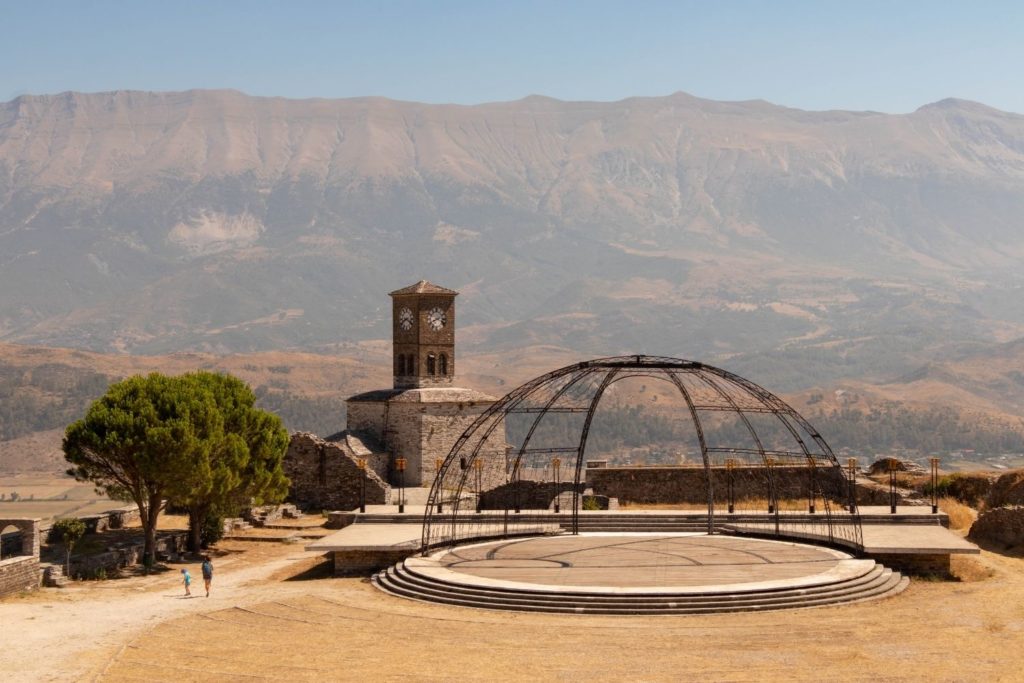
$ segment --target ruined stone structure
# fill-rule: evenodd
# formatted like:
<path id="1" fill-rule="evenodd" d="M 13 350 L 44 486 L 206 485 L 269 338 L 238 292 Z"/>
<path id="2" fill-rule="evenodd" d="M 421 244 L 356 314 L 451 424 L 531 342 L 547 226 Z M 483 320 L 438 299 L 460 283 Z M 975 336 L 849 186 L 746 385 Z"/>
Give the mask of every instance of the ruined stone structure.
<path id="1" fill-rule="evenodd" d="M 372 450 L 354 434 L 344 433 L 336 437 L 339 441 L 327 441 L 312 434 L 299 432 L 293 435 L 284 461 L 286 474 L 291 480 L 290 500 L 308 510 L 350 510 L 360 505 L 363 473 L 357 461 L 361 458 L 367 462 L 365 494 L 367 504 L 388 504 L 391 500 L 391 489 L 380 475 L 386 475 L 388 464 L 388 454 L 380 450 Z"/>
<path id="2" fill-rule="evenodd" d="M 285 461 L 285 472 L 293 481 L 289 500 L 308 509 L 350 510 L 359 504 L 359 470 L 352 467 L 359 458 L 365 458 L 375 481 L 367 488 L 367 503 L 391 503 L 391 489 L 401 484 L 406 487 L 429 486 L 436 474 L 438 462 L 444 459 L 460 436 L 497 399 L 475 390 L 455 386 L 455 291 L 424 281 L 392 292 L 393 388 L 376 390 L 353 396 L 347 400 L 347 428 L 323 442 L 308 434 L 294 434 Z M 505 439 L 504 429 L 497 429 L 488 440 L 484 448 L 504 463 Z M 505 482 L 504 468 L 491 467 L 482 477 L 489 486 Z M 397 467 L 400 458 L 406 464 L 401 474 Z"/>
<path id="3" fill-rule="evenodd" d="M 40 520 L 34 519 L 16 518 L 18 519 L 0 519 L 0 534 L 6 534 L 13 529 L 20 533 L 20 547 L 16 548 L 14 556 L 0 558 L 0 597 L 7 595 L 38 588 L 40 584 L 41 572 L 39 559 L 40 547 Z"/>

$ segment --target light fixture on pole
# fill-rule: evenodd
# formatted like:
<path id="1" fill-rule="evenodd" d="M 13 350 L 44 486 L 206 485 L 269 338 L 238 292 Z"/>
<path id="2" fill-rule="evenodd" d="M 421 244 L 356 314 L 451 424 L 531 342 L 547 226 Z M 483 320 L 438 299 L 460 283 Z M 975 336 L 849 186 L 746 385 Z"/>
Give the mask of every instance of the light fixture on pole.
<path id="1" fill-rule="evenodd" d="M 405 502 L 404 487 L 404 472 L 406 468 L 407 462 L 406 458 L 398 457 L 395 461 L 395 466 L 399 476 L 399 486 L 398 513 L 400 514 L 404 513 Z"/>

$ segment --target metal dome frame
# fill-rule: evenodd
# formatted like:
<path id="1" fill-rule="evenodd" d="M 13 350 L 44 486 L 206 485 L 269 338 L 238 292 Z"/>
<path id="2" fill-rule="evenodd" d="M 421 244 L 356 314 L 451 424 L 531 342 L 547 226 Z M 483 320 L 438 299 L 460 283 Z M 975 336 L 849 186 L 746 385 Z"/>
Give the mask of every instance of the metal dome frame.
<path id="1" fill-rule="evenodd" d="M 504 486 L 515 488 L 520 482 L 525 457 L 566 456 L 571 472 L 571 531 L 578 534 L 586 449 L 597 408 L 611 384 L 630 377 L 649 377 L 670 382 L 680 394 L 697 437 L 706 485 L 707 531 L 799 538 L 862 549 L 861 520 L 856 508 L 853 481 L 821 434 L 797 411 L 772 392 L 734 373 L 700 362 L 660 356 L 632 355 L 592 359 L 548 372 L 513 389 L 483 412 L 454 444 L 433 481 L 423 519 L 422 546 L 424 554 L 433 548 L 515 533 L 532 533 L 528 525 L 517 531 L 515 524 L 531 521 L 515 504 L 515 515 L 509 515 L 512 505 L 506 501 L 500 521 L 494 522 L 500 507 L 488 508 L 493 514 L 481 515 L 482 486 L 473 495 L 472 478 L 486 468 L 492 482 L 504 472 Z M 576 442 L 547 448 L 530 448 L 532 438 L 548 416 L 569 413 L 584 416 Z M 732 515 L 734 474 L 742 469 L 749 489 L 762 492 L 769 502 L 767 513 Z M 808 482 L 804 494 L 810 501 L 810 511 L 782 511 L 780 501 L 785 492 L 784 467 L 790 478 Z M 709 438 L 716 413 L 737 420 L 744 439 L 719 443 Z M 505 445 L 506 417 L 534 414 L 524 441 L 515 448 Z M 768 417 L 792 446 L 769 443 L 751 422 L 755 416 Z M 716 514 L 716 479 L 721 485 L 727 476 L 730 515 Z M 494 440 L 501 439 L 503 454 L 500 463 L 495 456 Z M 555 480 L 553 491 L 556 498 L 564 493 Z M 742 468 L 735 468 L 733 458 L 746 459 Z M 814 505 L 819 498 L 823 504 L 819 514 Z"/>

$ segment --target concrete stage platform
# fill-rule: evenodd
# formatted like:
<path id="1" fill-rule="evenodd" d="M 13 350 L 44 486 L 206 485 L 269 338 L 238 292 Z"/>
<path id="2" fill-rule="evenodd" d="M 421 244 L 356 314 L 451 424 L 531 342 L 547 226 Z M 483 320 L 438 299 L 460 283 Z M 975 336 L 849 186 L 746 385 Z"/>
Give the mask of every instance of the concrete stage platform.
<path id="1" fill-rule="evenodd" d="M 863 506 L 860 510 L 864 548 L 853 551 L 860 556 L 868 557 L 905 572 L 943 575 L 949 571 L 949 555 L 979 553 L 977 547 L 947 529 L 948 519 L 945 514 L 931 514 L 929 507 L 901 506 L 894 516 L 888 508 Z M 404 514 L 397 514 L 395 506 L 368 506 L 366 513 L 351 512 L 331 513 L 331 521 L 348 526 L 309 545 L 308 549 L 331 554 L 338 574 L 368 574 L 419 552 L 424 506 L 407 506 Z M 700 531 L 706 526 L 706 514 L 694 511 L 624 509 L 619 511 L 584 511 L 580 513 L 580 529 L 585 532 L 613 531 L 617 532 Z M 516 534 L 555 534 L 569 526 L 571 515 L 530 511 L 523 514 L 515 528 Z M 733 516 L 716 514 L 715 521 L 727 530 L 730 522 L 768 518 L 767 513 L 745 513 Z M 810 517 L 806 514 L 780 513 L 783 534 L 786 520 L 798 521 Z M 504 511 L 489 511 L 476 518 L 502 518 Z"/>
<path id="2" fill-rule="evenodd" d="M 374 576 L 374 583 L 384 591 L 407 598 L 456 605 L 505 610 L 614 614 L 679 614 L 787 609 L 862 601 L 895 595 L 906 587 L 908 579 L 870 559 L 858 559 L 842 551 L 792 542 L 717 535 L 691 534 L 599 533 L 490 541 L 436 552 L 426 557 L 411 557 Z"/>

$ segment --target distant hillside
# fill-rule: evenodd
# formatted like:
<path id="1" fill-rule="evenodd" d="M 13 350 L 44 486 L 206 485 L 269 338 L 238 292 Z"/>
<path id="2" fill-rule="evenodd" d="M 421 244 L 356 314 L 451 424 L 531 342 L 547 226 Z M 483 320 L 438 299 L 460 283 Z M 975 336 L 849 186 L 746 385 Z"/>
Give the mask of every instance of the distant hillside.
<path id="1" fill-rule="evenodd" d="M 0 341 L 157 355 L 195 350 L 220 354 L 288 349 L 322 352 L 387 337 L 389 314 L 385 292 L 425 277 L 459 290 L 461 347 L 473 355 L 550 346 L 585 357 L 626 352 L 660 353 L 728 363 L 789 392 L 849 380 L 888 381 L 929 363 L 953 361 L 967 348 L 988 348 L 1024 336 L 1024 274 L 1024 117 L 965 101 L 945 100 L 906 115 L 838 111 L 808 112 L 760 102 L 714 102 L 682 94 L 608 102 L 563 102 L 542 97 L 476 106 L 431 105 L 382 99 L 302 100 L 251 97 L 233 91 L 127 92 L 25 96 L 0 105 Z"/>
<path id="2" fill-rule="evenodd" d="M 288 428 L 330 435 L 345 426 L 345 398 L 361 391 L 390 386 L 390 356 L 386 344 L 369 343 L 344 349 L 344 355 L 273 352 L 216 356 L 209 354 L 175 354 L 167 356 L 111 355 L 64 349 L 0 344 L 0 475 L 13 472 L 59 472 L 65 469 L 59 445 L 65 426 L 82 415 L 89 402 L 101 395 L 109 382 L 133 374 L 157 371 L 174 374 L 202 368 L 233 373 L 253 386 L 260 406 L 280 414 Z M 927 370 L 901 381 L 878 384 L 850 382 L 782 395 L 816 425 L 835 449 L 845 449 L 866 457 L 898 448 L 924 452 L 969 449 L 987 452 L 1024 452 L 1024 423 L 1019 412 L 1024 397 L 1019 368 L 1024 367 L 1024 344 L 1005 345 L 1000 365 L 989 363 L 982 374 L 972 374 L 978 394 L 962 388 L 964 374 L 976 373 L 976 358 Z M 634 380 L 617 384 L 595 433 L 597 448 L 611 448 L 619 455 L 638 445 L 668 457 L 679 449 L 672 406 L 679 401 L 671 384 Z M 458 383 L 500 396 L 521 383 L 548 370 L 583 359 L 552 348 L 532 347 L 513 354 L 479 354 L 460 357 Z"/>

